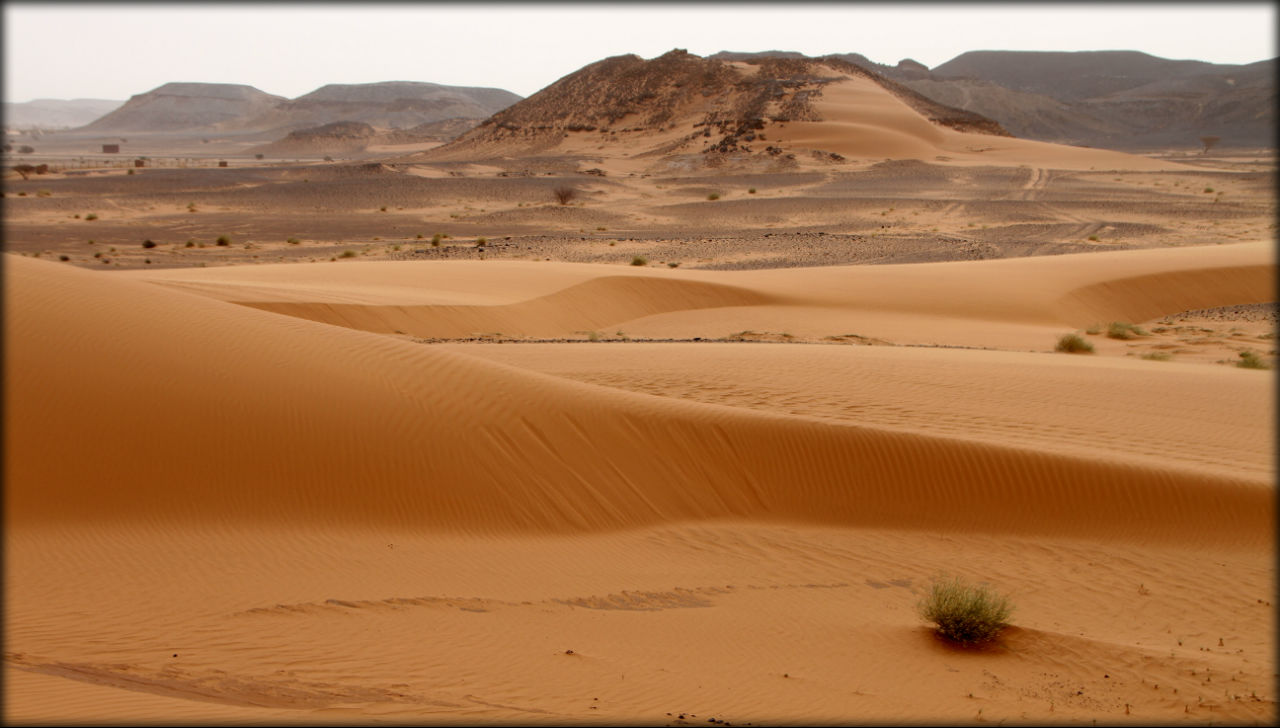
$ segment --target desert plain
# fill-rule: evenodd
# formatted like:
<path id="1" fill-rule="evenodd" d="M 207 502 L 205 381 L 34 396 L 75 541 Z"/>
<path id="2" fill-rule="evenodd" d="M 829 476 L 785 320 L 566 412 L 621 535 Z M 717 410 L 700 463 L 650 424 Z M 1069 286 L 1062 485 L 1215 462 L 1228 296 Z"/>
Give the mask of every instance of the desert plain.
<path id="1" fill-rule="evenodd" d="M 805 120 L 773 121 L 708 154 L 688 141 L 700 118 L 681 106 L 654 126 L 634 121 L 524 140 L 476 133 L 446 144 L 386 145 L 343 156 L 316 147 L 289 159 L 257 158 L 253 141 L 143 135 L 149 163 L 138 169 L 93 152 L 100 139 L 46 139 L 48 175 L 4 178 L 5 380 L 5 722 L 15 723 L 824 725 L 857 723 L 1272 724 L 1276 721 L 1274 374 L 1239 363 L 1276 364 L 1275 150 L 1177 149 L 1139 154 L 1052 144 L 951 128 L 855 73 L 821 87 Z M 1009 627 L 985 647 L 958 647 L 937 636 L 916 609 L 932 581 L 946 574 L 991 586 L 1015 605 Z M 1056 351 L 1069 333 L 1092 345 L 1093 354 Z"/>

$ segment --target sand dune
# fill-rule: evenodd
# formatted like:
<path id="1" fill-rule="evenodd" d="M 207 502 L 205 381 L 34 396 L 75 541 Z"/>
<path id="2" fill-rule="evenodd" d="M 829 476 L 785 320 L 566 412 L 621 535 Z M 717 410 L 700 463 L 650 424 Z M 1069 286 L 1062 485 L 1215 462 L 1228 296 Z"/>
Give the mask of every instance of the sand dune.
<path id="1" fill-rule="evenodd" d="M 248 518 L 284 522 L 361 522 L 486 531 L 513 529 L 557 532 L 627 527 L 692 519 L 756 517 L 835 523 L 946 528 L 981 521 L 985 530 L 1186 540 L 1189 526 L 1220 510 L 1222 527 L 1193 529 L 1211 542 L 1256 543 L 1270 533 L 1272 493 L 1258 477 L 1134 466 L 1118 458 L 1065 456 L 1006 445 L 887 431 L 850 422 L 841 426 L 615 392 L 532 375 L 400 341 L 271 314 L 149 285 L 15 258 L 10 265 L 9 390 L 10 444 L 8 512 L 17 523 L 102 518 Z M 741 305 L 748 293 L 703 282 L 660 283 L 635 275 L 577 284 L 520 311 L 530 318 L 554 317 L 557 306 L 580 311 L 591 298 L 602 318 L 656 307 Z M 147 458 L 99 434 L 109 421 L 111 430 L 147 443 Z M 1157 515 L 1136 524 L 1120 504 L 1159 504 Z M 65 441 L 81 443 L 76 459 L 57 456 Z M 197 445 L 217 441 L 233 458 Z"/>
<path id="2" fill-rule="evenodd" d="M 958 131 L 933 124 L 905 103 L 869 79 L 851 78 L 827 86 L 813 106 L 822 121 L 798 121 L 789 123 L 775 133 L 778 143 L 837 153 L 846 157 L 866 159 L 913 159 L 950 164 L 1031 166 L 1041 168 L 1084 170 L 1088 169 L 1175 170 L 1184 166 L 1115 151 L 1074 147 L 1005 136 L 983 135 Z"/>
<path id="3" fill-rule="evenodd" d="M 286 722 L 735 722 L 944 719 L 985 709 L 984 719 L 1181 718 L 1268 722 L 1275 714 L 1269 691 L 1275 512 L 1271 376 L 1241 369 L 1048 354 L 1053 334 L 1102 319 L 1274 299 L 1274 255 L 1265 244 L 958 263 L 719 272 L 503 261 L 234 267 L 103 274 L 13 255 L 5 257 L 7 646 L 5 719 L 23 722 L 82 715 L 117 723 L 155 719 Z M 901 338 L 1000 338 L 1016 351 L 701 343 L 428 346 L 393 335 L 461 336 L 478 330 L 553 337 L 606 327 L 655 336 L 712 335 L 810 316 L 814 332 L 898 327 Z M 994 652 L 957 653 L 932 640 L 911 606 L 937 570 L 996 582 L 1018 599 L 1017 625 Z M 938 690 L 920 695 L 922 675 Z"/>
<path id="4" fill-rule="evenodd" d="M 1189 309 L 1270 301 L 1275 299 L 1275 255 L 1269 243 L 1224 246 L 1113 252 L 969 262 L 734 271 L 663 270 L 507 261 L 383 262 L 331 267 L 264 266 L 127 273 L 132 276 L 274 312 L 367 331 L 448 338 L 495 332 L 521 336 L 566 336 L 613 326 L 650 337 L 719 338 L 744 329 L 777 330 L 772 323 L 784 320 L 791 333 L 824 336 L 852 333 L 899 338 L 917 331 L 944 344 L 965 344 L 965 336 L 981 338 L 1012 330 L 1025 340 L 1051 345 L 1050 333 L 1063 327 L 1081 328 L 1103 320 L 1143 321 Z"/>

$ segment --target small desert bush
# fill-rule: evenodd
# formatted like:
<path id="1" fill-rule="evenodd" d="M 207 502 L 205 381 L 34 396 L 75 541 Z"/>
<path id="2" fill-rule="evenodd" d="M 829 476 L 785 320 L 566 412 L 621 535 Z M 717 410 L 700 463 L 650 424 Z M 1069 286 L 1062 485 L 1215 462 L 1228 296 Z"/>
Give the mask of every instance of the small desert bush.
<path id="1" fill-rule="evenodd" d="M 219 236 L 216 240 L 216 245 L 219 246 L 226 247 L 230 246 L 231 242 L 230 238 L 226 236 Z"/>
<path id="2" fill-rule="evenodd" d="M 748 193 L 751 194 L 756 194 L 757 191 L 756 188 L 752 187 L 753 188 L 749 188 Z"/>
<path id="3" fill-rule="evenodd" d="M 1108 326 L 1106 334 L 1108 338 L 1127 340 L 1135 338 L 1139 336 L 1147 336 L 1150 334 L 1134 324 L 1118 321 L 1113 321 Z"/>
<path id="4" fill-rule="evenodd" d="M 1055 350 L 1059 352 L 1072 353 L 1093 353 L 1094 347 L 1075 333 L 1063 335 L 1058 341 Z"/>
<path id="5" fill-rule="evenodd" d="M 1268 365 L 1253 351 L 1244 351 L 1239 353 L 1240 360 L 1235 365 L 1240 368 L 1253 369 L 1269 369 Z"/>
<path id="6" fill-rule="evenodd" d="M 560 205 L 566 205 L 576 197 L 578 191 L 574 188 L 569 186 L 558 186 L 552 190 L 553 196 Z"/>
<path id="7" fill-rule="evenodd" d="M 1154 351 L 1142 354 L 1141 358 L 1145 360 L 1162 361 L 1168 361 L 1172 359 L 1172 355 L 1166 352 Z"/>
<path id="8" fill-rule="evenodd" d="M 84 216 L 84 220 L 89 221 L 97 220 L 98 216 L 94 213 L 90 213 Z"/>
<path id="9" fill-rule="evenodd" d="M 937 633 L 948 640 L 964 644 L 975 644 L 992 640 L 1006 626 L 1013 609 L 1008 599 L 986 586 L 969 584 L 957 577 L 952 579 L 934 579 L 928 593 L 918 604 L 919 613 L 922 618 L 935 624 Z"/>
<path id="10" fill-rule="evenodd" d="M 647 258 L 640 256 L 635 256 L 631 261 L 630 265 L 635 266 L 644 266 L 648 264 Z"/>
<path id="11" fill-rule="evenodd" d="M 300 244 L 301 241 L 298 238 L 294 237 L 289 237 L 286 242 L 289 244 L 293 244 L 295 245 Z"/>
<path id="12" fill-rule="evenodd" d="M 432 235 L 431 242 L 432 247 L 439 247 L 443 236 L 439 232 Z"/>
<path id="13" fill-rule="evenodd" d="M 711 201 L 715 201 L 720 199 L 720 195 L 717 193 L 711 193 L 707 196 L 707 200 Z"/>
<path id="14" fill-rule="evenodd" d="M 353 250 L 347 249 L 341 253 L 340 257 L 345 258 L 349 258 L 356 257 L 357 253 Z"/>
<path id="15" fill-rule="evenodd" d="M 476 247 L 483 247 L 487 245 L 487 238 L 483 237 L 478 237 L 476 241 Z"/>
<path id="16" fill-rule="evenodd" d="M 1086 329 L 1085 333 L 1091 335 L 1096 335 L 1100 334 L 1102 329 L 1100 324 L 1096 324 Z"/>
<path id="17" fill-rule="evenodd" d="M 142 243 L 142 247 L 148 249 L 155 248 L 157 244 L 153 240 L 147 239 Z"/>

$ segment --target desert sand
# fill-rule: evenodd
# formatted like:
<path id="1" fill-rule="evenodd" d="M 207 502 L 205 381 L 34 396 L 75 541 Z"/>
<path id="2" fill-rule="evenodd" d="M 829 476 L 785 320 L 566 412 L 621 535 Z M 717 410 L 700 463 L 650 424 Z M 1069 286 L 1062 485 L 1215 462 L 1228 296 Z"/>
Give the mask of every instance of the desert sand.
<path id="1" fill-rule="evenodd" d="M 1247 352 L 1275 365 L 1276 264 L 1270 175 L 1227 156 L 1199 159 L 1078 149 L 941 128 L 857 78 L 827 88 L 817 121 L 769 131 L 781 143 L 845 157 L 797 154 L 796 165 L 773 169 L 749 158 L 691 172 L 685 158 L 649 155 L 668 132 L 594 151 L 581 139 L 527 156 L 262 164 L 218 168 L 61 169 L 44 178 L 6 179 L 5 332 L 5 722 L 16 723 L 781 725 L 873 723 L 1272 724 L 1276 719 L 1274 374 L 1233 365 Z M 983 648 L 959 648 L 937 637 L 915 608 L 932 581 L 948 574 L 987 584 L 1013 600 L 1012 624 Z M 1055 352 L 1059 337 L 1074 332 L 1095 346 L 1092 356 Z M 1134 338 L 1107 337 L 1112 321 L 1140 326 Z M 571 183 L 574 204 L 556 205 L 549 191 Z"/>

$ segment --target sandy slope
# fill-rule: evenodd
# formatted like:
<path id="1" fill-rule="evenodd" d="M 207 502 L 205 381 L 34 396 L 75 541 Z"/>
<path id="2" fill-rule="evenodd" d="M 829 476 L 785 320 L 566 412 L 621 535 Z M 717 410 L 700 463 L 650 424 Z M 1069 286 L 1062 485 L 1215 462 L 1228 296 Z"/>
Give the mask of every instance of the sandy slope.
<path id="1" fill-rule="evenodd" d="M 1186 169 L 1183 165 L 1108 150 L 1088 149 L 1022 139 L 960 132 L 932 123 L 883 88 L 866 78 L 850 78 L 825 87 L 813 106 L 822 121 L 790 122 L 775 133 L 776 143 L 838 153 L 849 158 L 872 159 L 914 159 L 952 164 L 1007 165 L 1057 169 L 1120 169 L 1148 171 Z"/>
<path id="2" fill-rule="evenodd" d="M 1050 349 L 1060 332 L 1102 321 L 1143 321 L 1189 309 L 1275 300 L 1275 253 L 1272 245 L 1260 242 L 1238 245 L 1080 254 L 969 262 L 734 271 L 706 271 L 507 261 L 381 262 L 342 266 L 301 267 L 288 265 L 131 272 L 127 275 L 277 313 L 380 333 L 400 332 L 423 337 L 464 337 L 482 333 L 550 337 L 614 328 L 645 337 L 717 338 L 753 328 L 809 336 L 859 335 L 911 343 Z"/>
<path id="3" fill-rule="evenodd" d="M 6 256 L 6 719 L 402 720 L 412 722 L 755 722 L 996 719 L 1272 720 L 1274 712 L 1272 377 L 1259 371 L 1037 353 L 713 344 L 434 348 L 380 333 L 405 325 L 432 336 L 496 324 L 533 335 L 607 326 L 673 334 L 685 327 L 716 336 L 741 321 L 825 311 L 814 328 L 900 324 L 980 339 L 990 327 L 1029 350 L 1047 349 L 1039 337 L 1107 317 L 1133 318 L 1219 304 L 1274 300 L 1274 257 L 1265 245 L 1244 245 L 971 263 L 715 273 L 526 263 L 275 266 L 108 275 Z M 1015 595 L 1017 628 L 991 651 L 961 654 L 936 643 L 912 611 L 921 589 L 940 570 L 988 580 Z"/>

